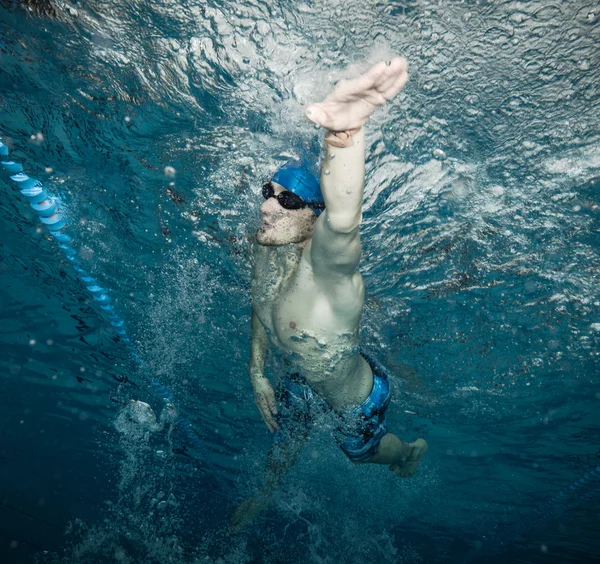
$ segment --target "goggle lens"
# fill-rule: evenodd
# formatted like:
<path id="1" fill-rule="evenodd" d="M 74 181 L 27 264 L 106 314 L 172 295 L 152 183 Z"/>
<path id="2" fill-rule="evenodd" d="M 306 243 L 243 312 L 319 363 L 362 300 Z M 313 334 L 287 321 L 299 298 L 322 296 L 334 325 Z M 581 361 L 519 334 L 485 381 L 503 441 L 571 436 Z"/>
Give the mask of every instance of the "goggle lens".
<path id="1" fill-rule="evenodd" d="M 275 197 L 280 205 L 284 208 L 290 210 L 296 210 L 308 207 L 308 204 L 301 198 L 292 192 L 285 190 L 276 195 L 273 186 L 270 182 L 263 185 L 262 192 L 264 199 L 266 200 L 272 197 Z"/>

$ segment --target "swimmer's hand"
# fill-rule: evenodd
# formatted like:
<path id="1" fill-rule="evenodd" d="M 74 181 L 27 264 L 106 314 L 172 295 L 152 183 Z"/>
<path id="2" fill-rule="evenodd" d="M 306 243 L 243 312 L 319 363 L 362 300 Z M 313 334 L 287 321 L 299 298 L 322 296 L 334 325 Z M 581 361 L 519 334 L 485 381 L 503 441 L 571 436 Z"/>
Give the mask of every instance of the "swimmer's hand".
<path id="1" fill-rule="evenodd" d="M 406 60 L 401 57 L 395 57 L 390 60 L 377 63 L 366 72 L 357 78 L 340 81 L 332 92 L 321 102 L 307 106 L 305 114 L 308 119 L 318 125 L 334 132 L 345 132 L 358 131 L 367 121 L 376 108 L 384 104 L 395 97 L 408 80 L 408 68 Z"/>
<path id="2" fill-rule="evenodd" d="M 252 377 L 252 383 L 254 390 L 254 399 L 263 420 L 267 426 L 270 432 L 274 432 L 280 428 L 275 418 L 277 414 L 277 408 L 275 398 L 275 394 L 272 386 L 268 379 L 263 376 Z"/>

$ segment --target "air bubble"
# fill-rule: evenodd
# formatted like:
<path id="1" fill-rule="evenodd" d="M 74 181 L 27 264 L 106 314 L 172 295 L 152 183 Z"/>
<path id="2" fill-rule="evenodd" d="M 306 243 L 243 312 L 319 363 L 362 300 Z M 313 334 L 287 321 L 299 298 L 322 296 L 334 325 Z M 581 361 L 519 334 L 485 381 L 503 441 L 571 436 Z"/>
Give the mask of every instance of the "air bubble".
<path id="1" fill-rule="evenodd" d="M 330 173 L 329 169 L 325 169 L 324 172 L 325 175 L 329 175 Z"/>
<path id="2" fill-rule="evenodd" d="M 447 157 L 446 153 L 441 149 L 437 148 L 435 149 L 434 149 L 432 153 L 434 158 L 438 160 L 445 160 Z"/>
<path id="3" fill-rule="evenodd" d="M 30 137 L 30 141 L 35 144 L 37 145 L 41 145 L 44 141 L 44 135 L 40 132 L 36 134 L 32 134 Z"/>
<path id="4" fill-rule="evenodd" d="M 391 66 L 391 60 L 386 60 L 385 62 L 386 66 Z"/>
<path id="5" fill-rule="evenodd" d="M 174 167 L 170 166 L 166 166 L 164 169 L 164 172 L 165 176 L 170 177 L 175 177 L 176 173 L 176 171 Z"/>

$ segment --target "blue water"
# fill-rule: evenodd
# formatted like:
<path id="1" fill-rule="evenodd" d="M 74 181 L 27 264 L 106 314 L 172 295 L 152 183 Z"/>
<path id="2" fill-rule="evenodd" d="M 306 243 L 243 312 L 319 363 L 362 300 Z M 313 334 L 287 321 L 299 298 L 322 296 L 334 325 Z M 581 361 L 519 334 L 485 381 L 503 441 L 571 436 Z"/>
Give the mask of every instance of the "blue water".
<path id="1" fill-rule="evenodd" d="M 129 342 L 117 334 L 76 270 L 10 180 L 0 170 L 0 438 L 0 562 L 270 562 L 598 562 L 600 479 L 587 474 L 600 464 L 600 6 L 595 2 L 528 3 L 407 1 L 403 2 L 123 2 L 109 1 L 2 3 L 0 9 L 0 135 L 12 159 L 61 199 L 80 266 L 105 288 L 125 325 Z M 259 483 L 270 440 L 255 407 L 246 371 L 249 352 L 251 239 L 258 222 L 259 187 L 283 157 L 318 145 L 319 133 L 302 119 L 302 106 L 326 93 L 348 64 L 385 57 L 393 51 L 408 57 L 411 79 L 404 92 L 367 124 L 368 154 L 364 212 L 362 269 L 368 292 L 362 332 L 364 346 L 390 370 L 394 395 L 389 411 L 389 425 L 408 441 L 424 436 L 431 447 L 416 477 L 401 481 L 383 468 L 351 466 L 324 429 L 315 433 L 269 509 L 248 530 L 232 535 L 227 528 L 232 511 Z M 166 403 L 152 381 L 167 387 L 176 412 L 193 427 L 193 437 L 179 421 L 146 433 L 126 418 L 130 399 L 148 402 L 159 417 Z"/>

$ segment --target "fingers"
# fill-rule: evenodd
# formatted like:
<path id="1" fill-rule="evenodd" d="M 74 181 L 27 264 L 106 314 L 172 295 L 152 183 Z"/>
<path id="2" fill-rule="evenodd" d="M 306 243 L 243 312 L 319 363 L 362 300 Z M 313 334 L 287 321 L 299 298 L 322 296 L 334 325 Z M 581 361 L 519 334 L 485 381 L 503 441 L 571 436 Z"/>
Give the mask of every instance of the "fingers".
<path id="1" fill-rule="evenodd" d="M 380 91 L 386 100 L 392 99 L 404 86 L 408 80 L 408 72 L 403 72 L 397 76 L 393 77 L 393 79 L 386 83 Z"/>
<path id="2" fill-rule="evenodd" d="M 259 412 L 263 421 L 271 433 L 275 431 L 275 428 L 272 422 L 272 419 L 268 418 L 269 417 L 265 415 L 261 409 L 259 409 Z"/>
<path id="3" fill-rule="evenodd" d="M 306 108 L 305 112 L 305 116 L 311 121 L 319 126 L 327 128 L 328 126 L 328 118 L 327 114 L 320 106 L 320 104 L 311 104 Z"/>
<path id="4" fill-rule="evenodd" d="M 377 83 L 376 87 L 377 91 L 383 95 L 386 100 L 392 99 L 406 83 L 408 79 L 408 65 L 406 60 L 400 56 L 393 59 L 376 65 L 379 73 L 378 78 L 374 81 Z"/>
<path id="5" fill-rule="evenodd" d="M 376 63 L 367 74 L 371 76 L 375 82 L 379 82 L 387 80 L 388 77 L 395 77 L 401 74 L 407 73 L 408 67 L 407 61 L 402 57 L 394 57 L 393 59 Z"/>
<path id="6" fill-rule="evenodd" d="M 260 415 L 270 432 L 274 432 L 280 429 L 279 425 L 276 420 L 277 410 L 274 395 L 272 396 L 262 393 L 257 402 Z"/>
<path id="7" fill-rule="evenodd" d="M 270 411 L 273 416 L 277 415 L 278 412 L 277 409 L 274 393 L 271 393 L 266 395 L 267 403 Z"/>
<path id="8" fill-rule="evenodd" d="M 407 74 L 408 65 L 406 59 L 400 57 L 396 57 L 390 60 L 380 62 L 376 64 L 360 79 L 365 81 L 363 86 L 373 88 L 381 92 L 395 81 L 398 76 Z"/>
<path id="9" fill-rule="evenodd" d="M 267 418 L 264 413 L 260 410 L 259 411 L 259 412 L 263 421 L 271 433 L 275 432 L 276 430 L 274 423 L 275 423 L 273 419 L 271 418 Z"/>
<path id="10" fill-rule="evenodd" d="M 307 106 L 305 112 L 307 119 L 324 128 L 333 131 L 343 131 L 349 128 L 363 125 L 376 107 L 384 104 L 395 96 L 408 80 L 407 63 L 403 57 L 394 57 L 393 59 L 382 61 L 375 65 L 368 71 L 357 78 L 340 81 L 332 92 L 321 102 Z M 347 143 L 342 143 L 337 139 L 330 139 L 332 146 L 345 147 Z"/>
<path id="11" fill-rule="evenodd" d="M 360 85 L 366 90 L 373 90 L 382 95 L 386 101 L 394 97 L 406 82 L 408 78 L 407 70 L 408 66 L 406 59 L 400 57 L 396 57 L 390 60 L 380 62 L 373 66 L 364 76 L 359 79 L 365 81 Z"/>
<path id="12" fill-rule="evenodd" d="M 393 70 L 394 74 L 400 72 L 407 72 L 408 68 L 408 64 L 407 60 L 403 57 L 398 56 L 393 58 L 390 62 L 389 68 Z"/>
<path id="13" fill-rule="evenodd" d="M 338 132 L 333 131 L 329 131 L 325 138 L 325 142 L 331 146 L 338 148 L 344 148 L 348 146 L 352 145 L 352 138 L 349 132 L 342 131 Z"/>

